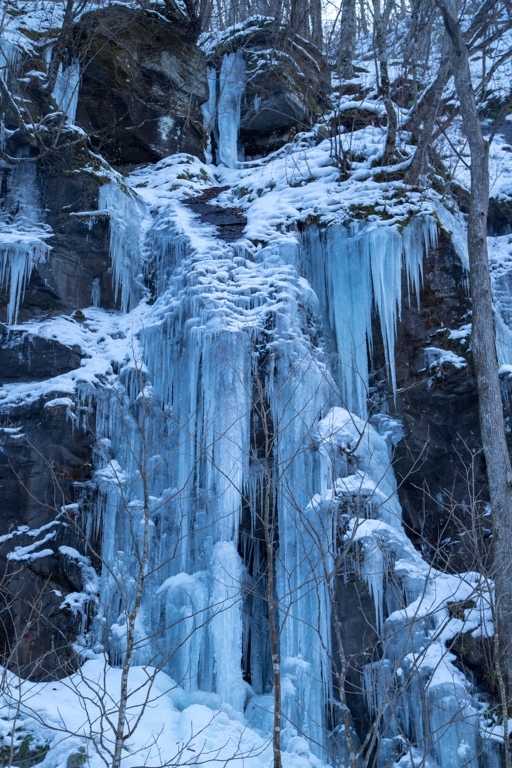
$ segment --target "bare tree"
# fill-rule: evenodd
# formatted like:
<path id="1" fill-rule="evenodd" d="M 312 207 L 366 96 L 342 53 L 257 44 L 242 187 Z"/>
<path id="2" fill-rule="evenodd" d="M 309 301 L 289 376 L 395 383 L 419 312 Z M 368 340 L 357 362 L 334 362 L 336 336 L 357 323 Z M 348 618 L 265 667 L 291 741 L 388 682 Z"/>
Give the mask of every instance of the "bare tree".
<path id="1" fill-rule="evenodd" d="M 489 193 L 488 147 L 483 135 L 471 80 L 468 49 L 453 7 L 442 0 L 437 1 L 450 42 L 452 67 L 464 128 L 471 152 L 471 192 L 468 225 L 468 247 L 470 263 L 470 278 L 473 313 L 472 343 L 479 397 L 479 407 L 483 449 L 485 454 L 493 520 L 497 627 L 495 638 L 504 678 L 501 682 L 501 697 L 508 703 L 512 697 L 512 591 L 510 587 L 512 575 L 512 470 L 506 440 L 494 334 L 493 309 L 486 236 Z M 507 720 L 504 716 L 505 738 L 508 743 Z"/>

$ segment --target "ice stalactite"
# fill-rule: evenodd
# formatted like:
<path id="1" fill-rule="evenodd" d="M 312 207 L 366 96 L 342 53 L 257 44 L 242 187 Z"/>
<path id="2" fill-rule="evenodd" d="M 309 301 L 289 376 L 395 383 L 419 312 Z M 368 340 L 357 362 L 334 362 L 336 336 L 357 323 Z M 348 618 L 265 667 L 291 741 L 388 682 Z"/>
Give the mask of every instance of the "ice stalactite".
<path id="1" fill-rule="evenodd" d="M 53 92 L 53 96 L 59 107 L 66 115 L 70 123 L 75 123 L 78 101 L 80 82 L 80 63 L 78 59 L 73 61 L 67 66 L 60 64 Z"/>
<path id="2" fill-rule="evenodd" d="M 20 305 L 34 266 L 37 262 L 45 259 L 50 249 L 45 241 L 50 235 L 50 229 L 41 223 L 42 217 L 38 196 L 35 163 L 28 162 L 16 164 L 12 169 L 3 168 L 3 172 L 7 175 L 7 194 L 2 198 L 0 214 L 0 287 L 8 289 L 9 297 L 7 309 L 7 324 L 16 323 Z"/>
<path id="3" fill-rule="evenodd" d="M 212 143 L 212 134 L 218 144 L 217 121 L 217 70 L 210 65 L 207 69 L 207 77 L 209 97 L 207 102 L 202 105 L 202 109 L 205 129 L 207 133 L 208 139 L 206 152 L 207 154 L 207 162 L 213 162 Z"/>
<path id="4" fill-rule="evenodd" d="M 142 292 L 143 245 L 144 235 L 148 225 L 144 207 L 142 202 L 132 190 L 123 189 L 119 183 L 112 182 L 101 186 L 100 191 L 98 209 L 108 214 L 110 222 L 110 255 L 112 262 L 113 280 L 116 300 L 119 299 L 122 311 L 127 311 L 134 306 L 140 300 Z"/>
<path id="5" fill-rule="evenodd" d="M 319 298 L 322 313 L 334 333 L 340 362 L 340 386 L 344 407 L 362 417 L 366 416 L 368 392 L 368 354 L 372 347 L 372 309 L 374 305 L 379 317 L 389 378 L 393 392 L 396 387 L 394 350 L 397 320 L 399 320 L 402 301 L 401 277 L 404 264 L 409 285 L 417 295 L 421 284 L 424 253 L 437 242 L 437 227 L 433 217 L 424 216 L 413 219 L 401 232 L 393 227 L 352 224 L 349 228 L 337 224 L 321 230 L 315 226 L 304 233 L 302 245 L 302 258 L 307 276 Z"/>

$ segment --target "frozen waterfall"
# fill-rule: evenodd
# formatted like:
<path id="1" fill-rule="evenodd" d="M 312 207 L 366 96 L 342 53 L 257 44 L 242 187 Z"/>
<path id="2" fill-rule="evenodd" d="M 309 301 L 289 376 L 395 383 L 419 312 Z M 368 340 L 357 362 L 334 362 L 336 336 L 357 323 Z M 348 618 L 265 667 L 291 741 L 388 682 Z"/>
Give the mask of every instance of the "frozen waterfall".
<path id="1" fill-rule="evenodd" d="M 394 387 L 394 340 L 401 304 L 402 269 L 411 293 L 419 294 L 423 255 L 436 242 L 436 225 L 430 217 L 413 218 L 404 229 L 335 226 L 309 229 L 294 249 L 289 243 L 260 250 L 257 261 L 206 234 L 189 239 L 178 222 L 185 220 L 176 202 L 160 210 L 150 227 L 142 203 L 106 186 L 102 200 L 111 217 L 111 252 L 124 306 L 131 306 L 132 285 L 140 282 L 139 272 L 150 274 L 158 292 L 156 303 L 133 343 L 131 360 L 98 398 L 96 471 L 104 530 L 112 531 L 103 541 L 104 568 L 97 633 L 117 663 L 124 657 L 127 616 L 133 605 L 145 534 L 149 543 L 142 602 L 135 633 L 137 663 L 158 665 L 187 691 L 212 696 L 262 722 L 262 707 L 270 717 L 268 692 L 272 682 L 266 588 L 269 565 L 275 568 L 280 644 L 284 749 L 306 736 L 313 752 L 325 758 L 333 754 L 330 734 L 343 732 L 333 686 L 333 604 L 340 551 L 370 592 L 375 606 L 375 628 L 384 637 L 382 657 L 361 670 L 370 713 L 386 707 L 378 751 L 383 765 L 405 734 L 416 751 L 444 768 L 473 766 L 480 743 L 474 704 L 433 619 L 465 584 L 464 596 L 482 594 L 478 583 L 432 572 L 404 535 L 387 443 L 365 419 L 372 310 L 379 316 L 390 380 Z M 307 313 L 319 316 L 332 328 L 340 363 L 332 373 L 305 330 Z M 275 558 L 270 563 L 264 543 L 264 498 L 270 499 Z M 430 737 L 426 721 L 435 722 L 438 736 Z M 127 226 L 146 235 L 135 240 Z M 298 275 L 303 270 L 315 293 Z"/>
<path id="2" fill-rule="evenodd" d="M 366 416 L 368 393 L 368 356 L 372 349 L 372 314 L 374 307 L 379 318 L 389 379 L 393 392 L 396 388 L 394 350 L 397 320 L 400 316 L 402 297 L 402 267 L 404 263 L 409 290 L 415 293 L 418 301 L 422 278 L 423 256 L 437 242 L 437 226 L 432 216 L 417 216 L 401 232 L 393 227 L 354 224 L 349 228 L 337 224 L 323 229 L 312 227 L 303 236 L 303 261 L 306 275 L 319 298 L 322 316 L 334 332 L 340 367 L 340 385 L 343 403 L 347 409 L 362 417 Z"/>

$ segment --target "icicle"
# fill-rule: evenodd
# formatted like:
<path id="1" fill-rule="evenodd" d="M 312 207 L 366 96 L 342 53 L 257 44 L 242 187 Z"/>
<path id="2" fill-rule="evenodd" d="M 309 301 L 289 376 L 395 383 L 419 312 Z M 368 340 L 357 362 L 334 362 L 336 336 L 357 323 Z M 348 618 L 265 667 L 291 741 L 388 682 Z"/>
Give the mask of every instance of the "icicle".
<path id="1" fill-rule="evenodd" d="M 91 300 L 94 307 L 100 307 L 100 277 L 96 277 L 92 279 L 91 290 Z"/>
<path id="2" fill-rule="evenodd" d="M 7 244 L 2 242 L 2 236 L 0 232 L 0 287 L 8 287 L 9 295 L 7 310 L 7 323 L 10 325 L 17 322 L 19 309 L 26 285 L 31 275 L 35 263 L 44 259 L 49 250 L 45 243 L 38 240 L 31 242 L 15 244 L 11 243 Z"/>
<path id="3" fill-rule="evenodd" d="M 371 228 L 353 224 L 349 230 L 337 224 L 320 231 L 314 227 L 304 236 L 302 258 L 305 263 L 307 276 L 317 294 L 322 312 L 334 332 L 340 363 L 339 381 L 343 398 L 343 406 L 364 419 L 367 413 L 368 375 L 368 353 L 372 348 L 372 304 L 376 306 L 382 333 L 387 370 L 393 393 L 396 388 L 395 357 L 395 342 L 397 322 L 400 315 L 402 264 L 404 259 L 409 288 L 415 292 L 419 300 L 424 254 L 436 244 L 437 226 L 432 216 L 421 216 L 411 221 L 401 235 L 396 228 L 383 226 Z"/>
<path id="4" fill-rule="evenodd" d="M 69 122 L 73 124 L 75 120 L 78 101 L 80 81 L 80 64 L 77 58 L 69 66 L 65 67 L 60 63 L 53 93 L 53 95 L 60 109 L 67 115 Z"/>
<path id="5" fill-rule="evenodd" d="M 215 137 L 215 140 L 218 141 L 218 133 L 216 129 L 217 107 L 217 73 L 214 67 L 209 66 L 207 69 L 207 78 L 209 93 L 208 101 L 202 105 L 203 119 L 206 132 L 208 137 L 207 142 L 207 147 L 205 152 L 206 162 L 213 163 L 212 144 L 212 133 Z"/>
<path id="6" fill-rule="evenodd" d="M 436 220 L 431 215 L 421 215 L 413 218 L 409 224 L 402 231 L 403 244 L 408 290 L 409 305 L 411 301 L 411 290 L 416 296 L 418 311 L 420 308 L 420 292 L 423 280 L 423 257 L 428 254 L 429 250 L 437 246 L 438 230 Z"/>
<path id="7" fill-rule="evenodd" d="M 214 130 L 217 114 L 217 73 L 215 68 L 211 66 L 207 66 L 207 78 L 209 93 L 209 98 L 201 107 L 203 113 L 204 123 L 204 127 L 209 135 Z"/>
<path id="8" fill-rule="evenodd" d="M 367 585 L 374 602 L 376 621 L 376 631 L 380 634 L 382 629 L 384 618 L 384 582 L 385 572 L 384 555 L 377 539 L 373 538 L 364 542 L 363 549 L 363 562 L 361 572 L 362 577 Z"/>
<path id="9" fill-rule="evenodd" d="M 42 214 L 40 210 L 36 182 L 36 170 L 34 162 L 18 163 L 8 177 L 8 190 L 1 202 L 0 219 L 0 286 L 9 290 L 9 300 L 7 310 L 7 319 L 8 325 L 17 322 L 18 313 L 26 285 L 31 275 L 35 262 L 44 261 L 50 249 L 44 240 L 51 235 L 50 229 L 41 222 Z"/>
<path id="10" fill-rule="evenodd" d="M 245 89 L 245 63 L 241 51 L 224 55 L 221 67 L 219 82 L 219 95 L 217 107 L 218 141 L 218 162 L 230 168 L 235 168 L 238 160 L 238 138 L 240 123 L 241 102 Z"/>
<path id="11" fill-rule="evenodd" d="M 126 312 L 133 307 L 140 297 L 140 288 L 137 281 L 142 265 L 142 238 L 146 228 L 146 212 L 140 199 L 131 191 L 124 191 L 118 183 L 112 182 L 101 187 L 99 196 L 98 209 L 106 211 L 109 215 L 110 221 L 110 256 L 112 261 L 113 279 L 116 301 L 119 294 L 122 311 Z"/>

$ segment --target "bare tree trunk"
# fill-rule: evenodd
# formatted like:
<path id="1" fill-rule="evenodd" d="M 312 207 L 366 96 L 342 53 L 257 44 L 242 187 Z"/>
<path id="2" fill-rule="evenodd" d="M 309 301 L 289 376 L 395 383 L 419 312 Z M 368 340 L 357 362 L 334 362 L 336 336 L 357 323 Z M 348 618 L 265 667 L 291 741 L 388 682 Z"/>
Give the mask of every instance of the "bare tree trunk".
<path id="1" fill-rule="evenodd" d="M 344 79 L 350 79 L 354 76 L 353 63 L 357 35 L 356 20 L 356 0 L 343 0 L 341 11 L 341 28 L 338 61 L 340 77 Z"/>
<path id="2" fill-rule="evenodd" d="M 281 731 L 282 727 L 281 706 L 281 679 L 277 606 L 275 592 L 275 554 L 274 529 L 271 519 L 271 504 L 272 482 L 270 466 L 266 465 L 264 473 L 264 502 L 263 519 L 267 562 L 267 602 L 269 625 L 270 647 L 272 662 L 274 711 L 273 718 L 272 746 L 273 750 L 273 768 L 281 768 L 282 764 L 281 753 Z"/>
<path id="3" fill-rule="evenodd" d="M 272 745 L 273 755 L 273 768 L 282 768 L 281 745 L 282 711 L 281 675 L 278 618 L 278 605 L 275 580 L 276 573 L 275 562 L 276 532 L 273 498 L 274 481 L 272 468 L 273 442 L 273 436 L 270 424 L 270 416 L 269 407 L 266 402 L 264 387 L 260 375 L 256 373 L 255 387 L 257 400 L 257 405 L 256 409 L 259 415 L 263 431 L 263 496 L 262 523 L 265 543 L 267 567 L 267 580 L 266 593 L 269 627 L 270 650 L 272 661 L 273 691 L 274 708 L 273 719 Z"/>
<path id="4" fill-rule="evenodd" d="M 367 19 L 367 11 L 366 7 L 365 0 L 359 0 L 360 18 L 360 25 L 361 33 L 365 36 L 369 34 L 368 24 Z"/>
<path id="5" fill-rule="evenodd" d="M 387 133 L 385 150 L 384 155 L 384 164 L 393 161 L 395 153 L 397 133 L 397 116 L 396 111 L 390 96 L 390 85 L 387 55 L 387 33 L 390 15 L 394 4 L 394 0 L 386 0 L 385 6 L 381 16 L 380 0 L 374 0 L 374 14 L 375 44 L 380 70 L 380 88 L 387 116 Z"/>
<path id="6" fill-rule="evenodd" d="M 131 607 L 129 597 L 125 608 L 127 625 L 126 644 L 126 649 L 121 672 L 121 682 L 119 706 L 112 759 L 112 768 L 120 768 L 125 741 L 130 734 L 127 728 L 127 722 L 129 694 L 129 675 L 133 660 L 136 638 L 136 626 L 141 607 L 149 553 L 149 533 L 151 522 L 149 479 L 147 440 L 147 424 L 145 407 L 143 403 L 140 429 L 141 441 L 141 453 L 139 466 L 143 495 L 143 528 L 142 545 L 137 557 L 137 564 L 138 570 L 135 582 L 135 591 Z"/>
<path id="7" fill-rule="evenodd" d="M 512 684 L 512 470 L 506 442 L 493 323 L 493 310 L 486 237 L 489 189 L 488 146 L 483 136 L 470 76 L 468 49 L 464 41 L 459 24 L 446 0 L 437 0 L 450 41 L 454 76 L 463 123 L 471 154 L 471 193 L 468 226 L 468 245 L 473 316 L 472 345 L 479 397 L 479 409 L 483 448 L 486 461 L 493 522 L 493 537 L 496 614 L 495 641 L 499 664 L 505 680 L 506 702 L 502 702 L 505 732 L 508 722 L 506 706 L 511 700 Z M 508 745 L 508 734 L 504 732 L 504 743 Z"/>
<path id="8" fill-rule="evenodd" d="M 45 87 L 46 93 L 50 94 L 53 92 L 57 79 L 59 68 L 63 61 L 70 33 L 75 20 L 80 12 L 85 8 L 86 3 L 82 0 L 67 0 L 61 29 L 52 50 L 52 56 L 48 70 L 48 74 L 47 83 Z"/>
<path id="9" fill-rule="evenodd" d="M 290 22 L 291 32 L 307 39 L 309 38 L 309 9 L 307 0 L 291 0 L 290 17 Z"/>

